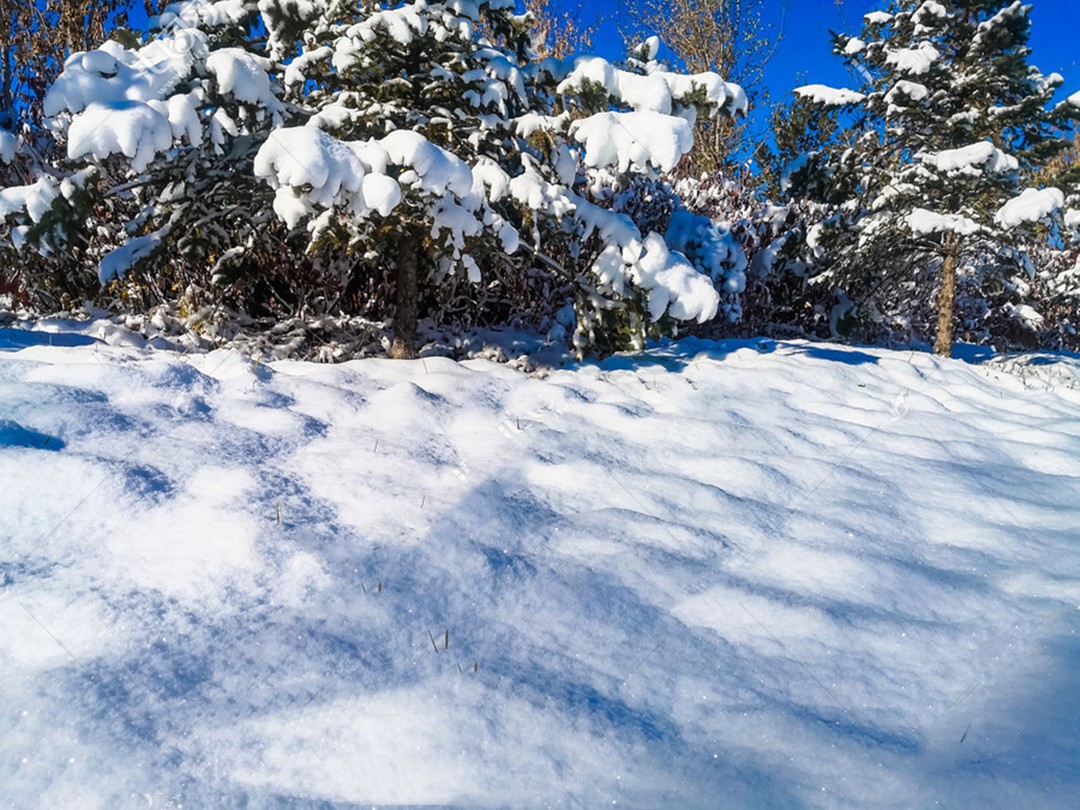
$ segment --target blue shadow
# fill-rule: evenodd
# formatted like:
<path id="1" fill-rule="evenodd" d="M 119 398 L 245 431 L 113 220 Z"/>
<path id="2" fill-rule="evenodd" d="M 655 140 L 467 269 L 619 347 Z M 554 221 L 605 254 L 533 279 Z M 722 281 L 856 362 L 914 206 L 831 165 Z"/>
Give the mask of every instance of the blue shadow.
<path id="1" fill-rule="evenodd" d="M 65 333 L 56 333 L 10 328 L 0 328 L 0 351 L 15 351 L 33 346 L 46 345 L 65 347 L 92 345 L 100 341 L 85 335 Z"/>
<path id="2" fill-rule="evenodd" d="M 65 443 L 59 438 L 25 428 L 12 420 L 0 420 L 0 447 L 18 447 L 56 451 L 63 449 Z"/>

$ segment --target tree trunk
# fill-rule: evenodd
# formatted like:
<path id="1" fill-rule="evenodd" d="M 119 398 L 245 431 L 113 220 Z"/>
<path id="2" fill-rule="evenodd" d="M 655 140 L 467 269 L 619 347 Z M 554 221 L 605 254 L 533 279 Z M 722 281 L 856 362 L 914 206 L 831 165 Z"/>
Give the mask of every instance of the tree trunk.
<path id="1" fill-rule="evenodd" d="M 419 237 L 407 229 L 403 234 L 396 266 L 396 303 L 394 319 L 394 335 L 389 356 L 394 359 L 415 359 L 417 355 L 416 342 L 418 319 L 418 274 L 419 254 L 418 247 Z"/>
<path id="2" fill-rule="evenodd" d="M 13 54 L 11 45 L 5 45 L 2 49 L 2 65 L 0 69 L 2 73 L 0 92 L 0 114 L 2 114 L 2 126 L 10 127 L 12 131 L 16 131 L 13 97 L 14 82 L 13 77 Z"/>
<path id="3" fill-rule="evenodd" d="M 938 301 L 938 317 L 937 332 L 934 350 L 936 354 L 947 357 L 951 356 L 953 345 L 953 327 L 955 307 L 956 281 L 956 273 L 958 261 L 958 241 L 955 234 L 950 233 L 945 236 L 944 246 L 945 252 L 942 268 L 942 281 Z"/>

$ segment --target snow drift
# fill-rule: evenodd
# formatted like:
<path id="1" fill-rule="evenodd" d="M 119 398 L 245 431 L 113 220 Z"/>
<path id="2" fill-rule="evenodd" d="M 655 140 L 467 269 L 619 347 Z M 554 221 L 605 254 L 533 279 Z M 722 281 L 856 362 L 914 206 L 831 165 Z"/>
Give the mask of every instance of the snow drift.
<path id="1" fill-rule="evenodd" d="M 14 806 L 257 806 L 315 802 L 704 807 L 1006 805 L 1072 806 L 1080 788 L 1080 557 L 1080 397 L 1077 359 L 1043 356 L 1012 364 L 974 366 L 918 354 L 801 343 L 689 343 L 531 377 L 485 360 L 357 361 L 337 366 L 256 363 L 227 350 L 186 358 L 91 329 L 83 333 L 0 329 L 0 621 L 0 785 Z"/>

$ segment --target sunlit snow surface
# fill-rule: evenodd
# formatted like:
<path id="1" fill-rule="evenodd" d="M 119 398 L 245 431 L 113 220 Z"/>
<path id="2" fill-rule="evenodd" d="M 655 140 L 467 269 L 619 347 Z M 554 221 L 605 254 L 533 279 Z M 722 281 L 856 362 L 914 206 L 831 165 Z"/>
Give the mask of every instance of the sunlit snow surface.
<path id="1" fill-rule="evenodd" d="M 977 365 L 923 355 L 802 343 L 688 343 L 535 378 L 486 361 L 359 361 L 338 366 L 253 363 L 230 351 L 195 356 L 5 329 L 0 342 L 0 807 L 291 807 L 325 803 L 675 807 L 1077 807 L 1080 792 L 1080 361 L 1064 357 Z"/>

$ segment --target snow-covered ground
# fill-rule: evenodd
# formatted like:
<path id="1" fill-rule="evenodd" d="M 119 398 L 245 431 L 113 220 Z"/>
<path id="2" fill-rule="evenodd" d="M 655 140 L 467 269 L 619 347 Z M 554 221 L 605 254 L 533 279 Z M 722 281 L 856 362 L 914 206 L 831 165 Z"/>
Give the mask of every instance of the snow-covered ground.
<path id="1" fill-rule="evenodd" d="M 1048 357 L 976 364 L 894 352 L 798 342 L 689 342 L 537 377 L 484 360 L 358 361 L 336 366 L 252 363 L 233 351 L 189 356 L 97 341 L 84 334 L 1 330 L 0 350 L 0 805 L 16 807 L 289 807 L 328 802 L 670 807 L 1080 807 L 1080 360 Z"/>

